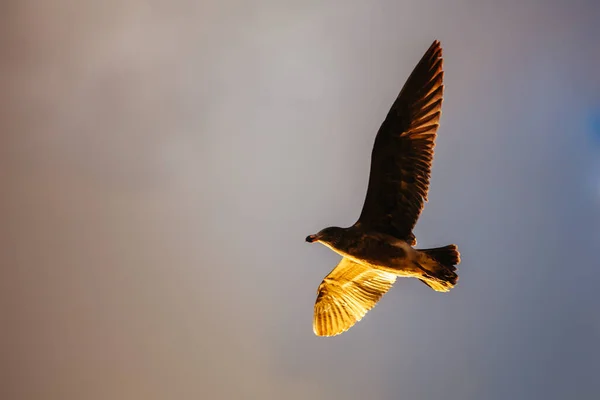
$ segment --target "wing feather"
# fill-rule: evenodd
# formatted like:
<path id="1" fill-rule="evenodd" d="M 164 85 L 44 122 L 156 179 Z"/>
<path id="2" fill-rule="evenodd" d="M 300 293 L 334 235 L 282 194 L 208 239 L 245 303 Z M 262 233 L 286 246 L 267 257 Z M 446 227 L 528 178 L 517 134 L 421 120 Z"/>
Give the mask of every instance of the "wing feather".
<path id="1" fill-rule="evenodd" d="M 440 119 L 444 88 L 443 83 L 443 67 L 442 50 L 439 42 L 435 40 L 412 72 L 377 133 L 371 159 L 371 168 L 367 193 L 363 209 L 357 223 L 374 230 L 389 234 L 414 245 L 416 241 L 412 231 L 427 199 L 436 137 Z"/>
<path id="2" fill-rule="evenodd" d="M 392 286 L 396 280 L 396 275 L 363 266 L 344 257 L 340 262 L 323 280 L 318 289 L 317 298 L 314 309 L 313 330 L 317 336 L 333 336 L 344 332 L 361 320 L 368 311 L 374 307 L 381 298 Z"/>

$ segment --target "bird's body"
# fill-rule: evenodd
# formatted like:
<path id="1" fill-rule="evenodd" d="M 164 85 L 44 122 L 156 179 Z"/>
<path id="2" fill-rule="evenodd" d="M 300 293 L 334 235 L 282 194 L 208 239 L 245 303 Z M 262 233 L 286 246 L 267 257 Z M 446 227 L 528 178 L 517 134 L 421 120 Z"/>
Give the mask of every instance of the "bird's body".
<path id="1" fill-rule="evenodd" d="M 319 286 L 314 315 L 313 328 L 318 336 L 333 336 L 346 331 L 364 316 L 394 284 L 397 277 L 412 277 L 420 280 L 435 291 L 446 292 L 454 286 L 458 279 L 455 266 L 461 261 L 457 246 L 453 245 L 430 249 L 415 249 L 416 240 L 412 231 L 426 201 L 435 139 L 441 113 L 443 89 L 442 51 L 439 42 L 435 41 L 417 65 L 392 106 L 376 137 L 371 159 L 371 169 L 366 199 L 359 219 L 353 226 L 346 228 L 330 227 L 306 238 L 307 242 L 320 242 L 342 256 L 342 260 Z"/>
<path id="2" fill-rule="evenodd" d="M 323 244 L 342 256 L 367 267 L 379 269 L 388 272 L 394 273 L 400 276 L 412 276 L 410 274 L 413 269 L 411 264 L 416 258 L 416 250 L 411 247 L 407 242 L 400 240 L 384 233 L 363 231 L 359 226 L 352 226 L 341 231 L 339 239 L 333 243 L 328 242 Z"/>

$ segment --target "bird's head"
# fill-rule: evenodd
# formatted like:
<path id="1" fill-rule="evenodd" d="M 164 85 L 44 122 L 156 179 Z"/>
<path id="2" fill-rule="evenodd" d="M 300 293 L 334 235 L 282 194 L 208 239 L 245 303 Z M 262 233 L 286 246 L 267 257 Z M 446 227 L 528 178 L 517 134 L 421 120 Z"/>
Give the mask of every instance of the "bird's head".
<path id="1" fill-rule="evenodd" d="M 324 244 L 334 245 L 339 242 L 342 237 L 344 231 L 343 228 L 337 227 L 329 227 L 322 230 L 316 234 L 307 236 L 306 241 L 310 243 L 316 242 L 320 242 Z"/>

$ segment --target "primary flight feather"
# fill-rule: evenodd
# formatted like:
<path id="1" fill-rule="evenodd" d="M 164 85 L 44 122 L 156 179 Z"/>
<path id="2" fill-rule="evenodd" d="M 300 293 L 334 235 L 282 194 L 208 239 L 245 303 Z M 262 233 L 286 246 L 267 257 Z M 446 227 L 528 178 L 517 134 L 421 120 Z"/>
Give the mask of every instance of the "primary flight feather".
<path id="1" fill-rule="evenodd" d="M 376 136 L 372 152 L 368 187 L 363 209 L 357 222 L 349 228 L 330 227 L 306 238 L 306 242 L 320 242 L 344 257 L 319 286 L 314 310 L 313 329 L 317 336 L 334 336 L 346 331 L 362 318 L 392 286 L 398 276 L 417 278 L 435 291 L 446 292 L 454 286 L 458 279 L 455 266 L 460 263 L 460 255 L 456 245 L 430 249 L 415 249 L 416 239 L 412 231 L 426 202 L 436 137 L 441 113 L 443 93 L 443 64 L 441 43 L 436 40 L 426 52 L 409 77 L 389 111 Z"/>

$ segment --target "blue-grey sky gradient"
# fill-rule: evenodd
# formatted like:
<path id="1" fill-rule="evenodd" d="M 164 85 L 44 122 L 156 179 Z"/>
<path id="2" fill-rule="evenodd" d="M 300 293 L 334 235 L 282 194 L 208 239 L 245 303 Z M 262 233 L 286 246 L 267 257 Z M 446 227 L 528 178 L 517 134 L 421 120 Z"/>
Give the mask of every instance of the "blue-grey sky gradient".
<path id="1" fill-rule="evenodd" d="M 600 321 L 598 287 L 600 236 L 600 148 L 589 116 L 600 111 L 600 3 L 595 0 L 429 1 L 425 0 L 323 1 L 156 1 L 114 0 L 98 2 L 13 0 L 4 2 L 0 13 L 1 63 L 0 174 L 3 192 L 0 204 L 0 303 L 3 373 L 0 379 L 1 399 L 334 399 L 595 399 L 600 390 Z M 462 254 L 459 285 L 448 294 L 435 293 L 416 280 L 400 279 L 376 308 L 347 333 L 332 339 L 314 337 L 311 316 L 318 284 L 340 258 L 323 246 L 305 244 L 304 237 L 328 225 L 349 226 L 357 218 L 364 199 L 374 135 L 412 68 L 434 39 L 440 39 L 444 50 L 446 90 L 428 202 L 415 231 L 421 248 L 457 243 Z"/>

